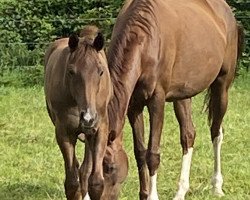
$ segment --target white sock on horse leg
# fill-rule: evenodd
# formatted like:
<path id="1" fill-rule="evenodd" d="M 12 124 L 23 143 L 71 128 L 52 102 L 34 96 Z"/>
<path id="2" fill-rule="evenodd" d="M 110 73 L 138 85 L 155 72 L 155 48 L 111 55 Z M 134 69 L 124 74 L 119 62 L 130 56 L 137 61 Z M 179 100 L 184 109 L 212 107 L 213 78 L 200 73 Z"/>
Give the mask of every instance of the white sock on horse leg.
<path id="1" fill-rule="evenodd" d="M 91 200 L 88 193 L 87 193 L 83 199 L 84 200 Z"/>
<path id="2" fill-rule="evenodd" d="M 193 148 L 189 148 L 187 154 L 183 155 L 182 161 L 182 165 L 180 178 L 178 186 L 178 190 L 175 197 L 174 196 L 174 200 L 184 200 L 185 196 L 185 195 L 189 189 L 189 181 L 190 171 L 192 156 L 193 152 Z"/>
<path id="3" fill-rule="evenodd" d="M 222 190 L 223 180 L 221 170 L 221 147 L 223 139 L 223 132 L 221 127 L 219 131 L 220 133 L 220 135 L 218 137 L 214 138 L 213 144 L 214 156 L 214 173 L 212 179 L 213 192 L 214 194 L 219 196 L 223 196 L 224 194 Z"/>
<path id="4" fill-rule="evenodd" d="M 150 177 L 150 191 L 149 195 L 148 200 L 159 200 L 157 190 L 157 172 L 155 175 Z"/>

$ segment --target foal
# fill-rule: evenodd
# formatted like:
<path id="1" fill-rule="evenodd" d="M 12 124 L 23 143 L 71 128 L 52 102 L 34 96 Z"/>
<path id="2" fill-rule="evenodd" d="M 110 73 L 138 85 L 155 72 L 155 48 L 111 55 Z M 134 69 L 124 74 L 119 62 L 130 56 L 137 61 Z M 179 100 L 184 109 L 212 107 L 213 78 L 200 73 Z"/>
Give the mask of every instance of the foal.
<path id="1" fill-rule="evenodd" d="M 107 106 L 112 94 L 112 88 L 106 58 L 103 50 L 104 39 L 96 27 L 88 26 L 82 30 L 80 39 L 75 33 L 68 38 L 60 39 L 52 43 L 48 49 L 45 56 L 45 90 L 46 102 L 49 115 L 55 127 L 56 139 L 64 158 L 66 179 L 65 180 L 65 192 L 68 200 L 81 200 L 86 194 L 88 190 L 88 185 L 95 188 L 99 195 L 96 199 L 100 199 L 104 188 L 103 161 L 106 150 L 108 135 L 108 124 Z M 80 182 L 79 181 L 79 165 L 75 153 L 75 147 L 79 133 L 84 133 L 86 137 L 86 152 L 84 161 L 81 167 Z"/>

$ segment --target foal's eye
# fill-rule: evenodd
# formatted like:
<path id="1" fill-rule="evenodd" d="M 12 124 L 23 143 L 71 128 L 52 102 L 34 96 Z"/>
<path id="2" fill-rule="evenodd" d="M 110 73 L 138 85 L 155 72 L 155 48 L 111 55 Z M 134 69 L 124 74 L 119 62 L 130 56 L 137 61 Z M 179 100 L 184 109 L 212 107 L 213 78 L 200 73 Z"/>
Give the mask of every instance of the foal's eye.
<path id="1" fill-rule="evenodd" d="M 103 70 L 100 70 L 100 76 L 104 75 L 103 74 Z"/>

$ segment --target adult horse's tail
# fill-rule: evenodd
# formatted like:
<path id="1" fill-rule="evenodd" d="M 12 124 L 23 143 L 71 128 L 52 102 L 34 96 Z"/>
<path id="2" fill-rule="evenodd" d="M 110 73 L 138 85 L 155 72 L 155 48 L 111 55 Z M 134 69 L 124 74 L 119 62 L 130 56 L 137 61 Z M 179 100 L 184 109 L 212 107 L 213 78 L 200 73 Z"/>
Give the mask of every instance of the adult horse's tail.
<path id="1" fill-rule="evenodd" d="M 242 55 L 243 49 L 244 51 L 245 36 L 244 29 L 242 25 L 237 25 L 237 33 L 238 37 L 237 44 L 237 63 L 235 67 L 235 72 L 234 76 L 236 76 L 239 66 L 239 61 Z M 214 108 L 213 95 L 211 91 L 211 87 L 213 84 L 208 88 L 205 98 L 204 102 L 207 106 L 206 107 L 206 111 L 208 111 L 208 120 L 210 125 L 213 118 L 213 112 Z"/>
<path id="2" fill-rule="evenodd" d="M 238 45 L 237 58 L 238 62 L 240 58 L 241 58 L 243 50 L 244 50 L 245 39 L 245 35 L 243 26 L 241 25 L 237 25 L 238 33 Z"/>

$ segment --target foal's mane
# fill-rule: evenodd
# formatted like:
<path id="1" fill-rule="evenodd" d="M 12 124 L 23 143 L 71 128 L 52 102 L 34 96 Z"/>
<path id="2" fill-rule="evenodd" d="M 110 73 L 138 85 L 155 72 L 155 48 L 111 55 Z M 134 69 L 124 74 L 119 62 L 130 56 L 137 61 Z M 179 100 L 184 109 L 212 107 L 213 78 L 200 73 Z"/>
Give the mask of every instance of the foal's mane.
<path id="1" fill-rule="evenodd" d="M 114 91 L 114 96 L 110 104 L 109 109 L 109 113 L 110 121 L 115 123 L 117 116 L 121 119 L 123 119 L 125 112 L 124 114 L 126 104 L 122 101 L 126 101 L 127 95 L 127 89 L 124 84 L 125 80 L 121 77 L 126 74 L 129 70 L 131 66 L 125 65 L 124 64 L 127 58 L 125 54 L 133 48 L 133 44 L 138 43 L 138 38 L 139 36 L 137 31 L 138 29 L 142 32 L 149 37 L 152 37 L 152 31 L 155 27 L 157 23 L 156 18 L 154 13 L 154 9 L 153 2 L 148 0 L 134 0 L 129 6 L 119 19 L 114 30 L 113 37 L 109 46 L 108 55 L 108 64 Z"/>

